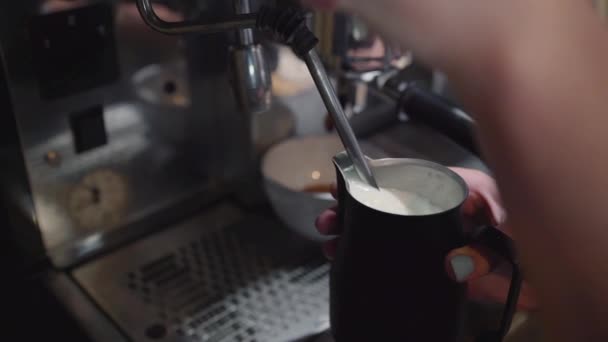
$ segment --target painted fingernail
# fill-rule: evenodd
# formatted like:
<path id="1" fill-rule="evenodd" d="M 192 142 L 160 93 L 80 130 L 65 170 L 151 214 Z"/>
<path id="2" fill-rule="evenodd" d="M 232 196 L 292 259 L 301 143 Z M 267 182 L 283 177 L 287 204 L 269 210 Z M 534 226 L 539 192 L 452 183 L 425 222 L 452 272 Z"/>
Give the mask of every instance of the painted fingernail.
<path id="1" fill-rule="evenodd" d="M 450 259 L 450 263 L 453 273 L 455 277 L 458 282 L 462 282 L 466 280 L 474 271 L 475 266 L 474 265 L 474 261 L 472 257 L 464 255 L 456 255 Z"/>

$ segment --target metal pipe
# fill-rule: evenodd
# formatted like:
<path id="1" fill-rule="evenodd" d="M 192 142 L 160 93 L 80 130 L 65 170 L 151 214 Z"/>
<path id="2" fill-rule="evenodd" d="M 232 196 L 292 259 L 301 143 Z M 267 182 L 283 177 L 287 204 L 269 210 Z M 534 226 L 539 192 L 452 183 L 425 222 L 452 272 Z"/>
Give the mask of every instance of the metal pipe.
<path id="1" fill-rule="evenodd" d="M 254 28 L 256 25 L 257 17 L 256 13 L 240 14 L 221 20 L 209 22 L 196 21 L 196 20 L 180 22 L 167 22 L 158 17 L 153 8 L 151 0 L 137 0 L 136 3 L 141 16 L 147 24 L 153 29 L 163 34 L 174 35 L 190 33 L 197 33 L 201 34 L 214 33 L 247 28 Z"/>
<path id="2" fill-rule="evenodd" d="M 318 55 L 313 49 L 303 56 L 304 59 L 322 98 L 334 122 L 337 131 L 342 141 L 347 152 L 362 180 L 375 187 L 378 188 L 373 172 L 366 161 L 364 154 L 361 150 L 351 126 L 333 87 L 333 86 Z"/>
<path id="3" fill-rule="evenodd" d="M 254 37 L 252 29 L 242 29 L 238 31 L 239 43 L 244 46 L 250 45 L 254 44 Z M 245 14 L 249 14 L 251 11 L 250 0 L 234 0 L 235 11 L 237 15 Z"/>

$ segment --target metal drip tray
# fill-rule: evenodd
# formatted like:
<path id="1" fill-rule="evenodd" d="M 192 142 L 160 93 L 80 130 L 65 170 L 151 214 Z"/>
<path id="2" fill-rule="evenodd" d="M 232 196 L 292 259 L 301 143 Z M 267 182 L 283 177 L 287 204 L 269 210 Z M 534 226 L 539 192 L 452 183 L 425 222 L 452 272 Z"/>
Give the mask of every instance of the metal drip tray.
<path id="1" fill-rule="evenodd" d="M 328 280 L 329 266 L 320 255 L 318 246 L 305 244 L 299 239 L 292 236 L 275 221 L 255 216 L 245 216 L 237 209 L 229 205 L 220 205 L 193 219 L 154 235 L 75 270 L 73 275 L 115 322 L 135 341 L 182 341 L 279 342 L 292 341 L 319 333 L 329 327 L 328 310 Z"/>

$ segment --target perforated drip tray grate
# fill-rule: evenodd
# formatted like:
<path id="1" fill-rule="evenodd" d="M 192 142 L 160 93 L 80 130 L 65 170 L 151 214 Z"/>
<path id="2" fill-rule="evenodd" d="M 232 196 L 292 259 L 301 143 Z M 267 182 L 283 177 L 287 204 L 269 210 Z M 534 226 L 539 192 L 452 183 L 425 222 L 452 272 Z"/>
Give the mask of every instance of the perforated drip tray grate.
<path id="1" fill-rule="evenodd" d="M 205 214 L 141 241 L 75 270 L 74 276 L 99 304 L 134 341 L 191 341 L 278 342 L 291 341 L 316 334 L 328 328 L 328 265 L 321 256 L 317 246 L 307 245 L 290 235 L 274 221 L 256 217 L 244 217 L 240 211 L 228 205 L 223 205 L 210 210 Z"/>

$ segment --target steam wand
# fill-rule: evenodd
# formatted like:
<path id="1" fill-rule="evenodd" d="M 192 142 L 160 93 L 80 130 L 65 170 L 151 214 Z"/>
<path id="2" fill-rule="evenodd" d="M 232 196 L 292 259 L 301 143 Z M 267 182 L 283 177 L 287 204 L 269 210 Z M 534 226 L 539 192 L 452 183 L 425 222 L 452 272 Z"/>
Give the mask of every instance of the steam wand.
<path id="1" fill-rule="evenodd" d="M 241 37 L 249 41 L 249 37 L 244 35 L 249 29 L 254 27 L 272 32 L 276 40 L 291 47 L 296 54 L 305 61 L 326 106 L 335 123 L 336 128 L 349 157 L 362 180 L 374 187 L 378 188 L 372 169 L 370 168 L 336 94 L 332 84 L 322 63 L 314 49 L 319 41 L 307 26 L 305 16 L 300 10 L 293 8 L 278 8 L 262 7 L 258 13 L 244 13 L 214 21 L 194 20 L 177 23 L 164 21 L 156 15 L 152 5 L 152 0 L 136 0 L 137 6 L 144 21 L 153 29 L 164 34 L 208 33 L 221 32 L 231 30 L 240 30 Z M 237 0 L 235 5 L 239 9 L 248 9 L 242 5 L 248 5 L 247 1 Z M 254 99 L 253 103 L 257 103 L 259 99 Z"/>
<path id="2" fill-rule="evenodd" d="M 306 19 L 302 12 L 292 8 L 278 9 L 263 7 L 259 12 L 256 26 L 260 29 L 273 32 L 276 40 L 290 46 L 297 55 L 304 60 L 310 72 L 328 111 L 332 117 L 339 136 L 355 168 L 362 180 L 373 187 L 378 188 L 374 174 L 365 157 L 324 67 L 318 55 L 314 49 L 319 41 L 306 25 Z"/>

